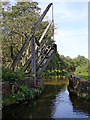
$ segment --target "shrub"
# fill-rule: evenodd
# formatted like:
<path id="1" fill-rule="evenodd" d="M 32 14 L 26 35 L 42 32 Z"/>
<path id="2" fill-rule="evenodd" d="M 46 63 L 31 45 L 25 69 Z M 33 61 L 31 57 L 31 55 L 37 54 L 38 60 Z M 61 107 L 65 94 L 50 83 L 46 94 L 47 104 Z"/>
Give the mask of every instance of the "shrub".
<path id="1" fill-rule="evenodd" d="M 23 80 L 27 75 L 28 77 L 32 75 L 28 74 L 27 74 L 19 69 L 15 69 L 17 70 L 14 72 L 11 70 L 4 67 L 2 67 L 2 79 L 3 83 L 5 81 L 12 81 Z"/>
<path id="2" fill-rule="evenodd" d="M 2 67 L 2 81 L 13 81 L 22 80 L 24 76 L 24 74 L 22 74 L 19 72 L 18 71 L 14 72 L 11 70 L 4 67 Z"/>
<path id="3" fill-rule="evenodd" d="M 32 88 L 30 89 L 26 87 L 28 86 L 23 85 L 21 86 L 20 86 L 17 93 L 13 94 L 11 94 L 8 96 L 3 97 L 3 102 L 6 104 L 10 103 L 8 104 L 17 103 L 17 104 L 21 102 L 29 101 L 35 97 L 39 95 L 40 95 L 41 91 L 38 89 Z"/>

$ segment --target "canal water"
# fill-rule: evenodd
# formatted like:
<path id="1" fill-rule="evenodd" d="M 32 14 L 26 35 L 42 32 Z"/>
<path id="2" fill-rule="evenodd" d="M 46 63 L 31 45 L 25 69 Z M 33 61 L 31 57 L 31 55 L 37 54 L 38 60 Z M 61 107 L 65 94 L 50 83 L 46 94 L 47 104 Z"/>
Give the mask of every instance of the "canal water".
<path id="1" fill-rule="evenodd" d="M 3 114 L 3 118 L 35 118 L 87 118 L 89 117 L 90 119 L 90 101 L 88 100 L 82 99 L 75 96 L 70 95 L 67 88 L 68 84 L 68 80 L 64 80 L 56 79 L 52 78 L 54 79 L 49 79 L 45 80 L 45 89 L 42 94 L 39 97 L 27 104 L 15 105 L 13 105 L 3 108 L 2 112 Z"/>

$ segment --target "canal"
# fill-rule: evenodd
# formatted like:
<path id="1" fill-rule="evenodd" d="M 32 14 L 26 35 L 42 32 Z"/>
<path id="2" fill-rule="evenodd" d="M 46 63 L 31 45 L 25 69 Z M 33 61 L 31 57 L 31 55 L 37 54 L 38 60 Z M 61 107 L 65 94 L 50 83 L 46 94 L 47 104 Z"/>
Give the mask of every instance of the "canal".
<path id="1" fill-rule="evenodd" d="M 66 80 L 54 79 L 55 78 L 51 79 L 46 79 L 45 82 L 45 89 L 42 94 L 37 98 L 34 100 L 33 100 L 27 104 L 13 105 L 11 105 L 7 107 L 3 108 L 2 112 L 3 118 L 86 118 L 90 117 L 90 104 L 89 100 L 82 99 L 75 96 L 70 95 L 67 88 L 68 84 L 68 80 L 64 79 Z"/>

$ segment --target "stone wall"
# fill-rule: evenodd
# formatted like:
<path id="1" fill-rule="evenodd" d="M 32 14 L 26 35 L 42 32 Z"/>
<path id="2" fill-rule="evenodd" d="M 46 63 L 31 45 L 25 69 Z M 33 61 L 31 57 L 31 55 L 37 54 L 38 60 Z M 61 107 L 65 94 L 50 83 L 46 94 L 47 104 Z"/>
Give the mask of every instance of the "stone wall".
<path id="1" fill-rule="evenodd" d="M 19 86 L 24 85 L 25 85 L 29 88 L 34 88 L 35 87 L 34 82 L 34 78 L 32 77 L 26 77 L 25 79 L 21 81 L 17 81 L 16 83 L 16 81 L 11 83 L 9 81 L 1 82 L 0 81 L 0 85 L 2 85 L 2 89 L 1 93 L 2 91 L 2 96 L 7 96 L 12 93 L 14 94 L 15 93 L 18 91 Z"/>
<path id="2" fill-rule="evenodd" d="M 67 78 L 69 78 L 69 84 L 68 89 L 71 94 L 79 96 L 83 98 L 85 98 L 90 99 L 90 81 L 85 80 L 80 78 L 79 77 L 74 75 L 71 75 Z"/>
<path id="3" fill-rule="evenodd" d="M 2 92 L 1 90 L 2 94 L 3 95 L 9 95 L 11 93 L 11 89 L 9 81 L 5 81 L 7 82 L 1 82 L 0 85 L 2 85 Z"/>

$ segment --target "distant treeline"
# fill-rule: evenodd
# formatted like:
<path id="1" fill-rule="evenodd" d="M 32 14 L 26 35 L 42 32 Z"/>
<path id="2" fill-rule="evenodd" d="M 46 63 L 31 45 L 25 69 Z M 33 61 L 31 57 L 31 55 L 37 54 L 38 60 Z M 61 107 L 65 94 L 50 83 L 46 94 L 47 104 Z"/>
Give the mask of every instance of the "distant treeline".
<path id="1" fill-rule="evenodd" d="M 45 72 L 46 74 L 48 71 L 51 72 L 52 75 L 53 71 L 57 73 L 56 75 L 64 75 L 69 74 L 67 75 L 72 74 L 81 75 L 88 76 L 88 66 L 89 60 L 83 56 L 78 55 L 75 59 L 74 57 L 73 59 L 68 56 L 65 57 L 64 55 L 59 55 L 57 51 L 57 54 L 56 52 L 49 64 Z M 57 71 L 59 72 L 56 72 Z"/>

